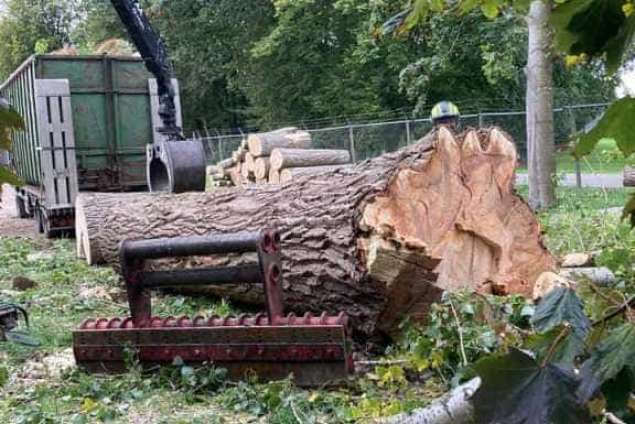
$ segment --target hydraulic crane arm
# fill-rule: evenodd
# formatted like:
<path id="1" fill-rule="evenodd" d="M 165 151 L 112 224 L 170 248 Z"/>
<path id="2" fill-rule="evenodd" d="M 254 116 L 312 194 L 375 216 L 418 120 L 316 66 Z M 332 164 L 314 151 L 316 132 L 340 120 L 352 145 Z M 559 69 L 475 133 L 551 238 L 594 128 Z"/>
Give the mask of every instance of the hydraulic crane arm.
<path id="1" fill-rule="evenodd" d="M 163 126 L 159 131 L 167 136 L 167 140 L 183 140 L 181 129 L 177 126 L 176 111 L 174 100 L 175 93 L 172 84 L 173 69 L 164 42 L 151 25 L 147 17 L 139 5 L 137 0 L 110 0 L 113 6 L 118 14 L 128 33 L 145 62 L 146 67 L 155 77 L 157 81 L 160 106 L 159 113 Z"/>

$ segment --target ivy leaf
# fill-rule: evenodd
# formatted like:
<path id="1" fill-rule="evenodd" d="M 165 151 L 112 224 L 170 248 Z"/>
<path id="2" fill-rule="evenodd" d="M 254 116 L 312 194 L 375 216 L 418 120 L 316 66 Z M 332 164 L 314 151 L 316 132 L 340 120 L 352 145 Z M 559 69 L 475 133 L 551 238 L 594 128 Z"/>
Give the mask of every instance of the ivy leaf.
<path id="1" fill-rule="evenodd" d="M 6 167 L 0 165 L 0 185 L 4 183 L 6 183 L 17 186 L 21 186 L 23 184 L 21 180 L 10 170 Z"/>
<path id="2" fill-rule="evenodd" d="M 544 333 L 556 328 L 562 324 L 567 323 L 571 325 L 574 332 L 583 338 L 591 328 L 591 324 L 583 309 L 583 303 L 577 295 L 572 289 L 565 287 L 557 287 L 546 295 L 538 304 L 534 315 L 531 320 L 532 325 L 539 331 Z"/>
<path id="3" fill-rule="evenodd" d="M 585 402 L 594 397 L 600 387 L 607 381 L 616 377 L 626 366 L 630 366 L 635 363 L 635 324 L 630 323 L 626 323 L 621 326 L 612 330 L 609 336 L 592 352 L 591 356 L 583 365 L 581 369 L 581 383 L 578 391 L 578 395 L 581 401 Z"/>
<path id="4" fill-rule="evenodd" d="M 578 403 L 574 393 L 579 383 L 571 371 L 554 364 L 540 366 L 532 357 L 518 350 L 512 350 L 508 355 L 487 357 L 474 364 L 476 371 L 482 379 L 482 386 L 473 397 L 476 422 L 485 423 L 493 422 L 511 424 L 577 423 L 582 424 L 591 422 L 587 409 Z"/>
<path id="5" fill-rule="evenodd" d="M 526 344 L 527 348 L 536 353 L 537 357 L 541 359 L 550 356 L 550 362 L 571 365 L 575 363 L 577 358 L 585 354 L 587 349 L 584 337 L 578 332 L 570 330 L 571 328 L 564 325 L 560 325 L 544 333 L 532 335 L 528 338 Z M 563 338 L 556 343 L 556 341 L 559 337 Z"/>
<path id="6" fill-rule="evenodd" d="M 484 15 L 489 19 L 493 19 L 497 17 L 499 13 L 499 8 L 502 4 L 502 0 L 486 0 L 481 3 L 481 10 Z"/>
<path id="7" fill-rule="evenodd" d="M 625 97 L 614 102 L 609 107 L 596 125 L 588 132 L 582 135 L 574 150 L 574 155 L 580 157 L 590 153 L 594 148 L 598 141 L 603 138 L 611 138 L 615 140 L 619 148 L 626 157 L 635 152 L 635 121 L 633 118 L 635 115 L 635 98 L 631 97 Z"/>

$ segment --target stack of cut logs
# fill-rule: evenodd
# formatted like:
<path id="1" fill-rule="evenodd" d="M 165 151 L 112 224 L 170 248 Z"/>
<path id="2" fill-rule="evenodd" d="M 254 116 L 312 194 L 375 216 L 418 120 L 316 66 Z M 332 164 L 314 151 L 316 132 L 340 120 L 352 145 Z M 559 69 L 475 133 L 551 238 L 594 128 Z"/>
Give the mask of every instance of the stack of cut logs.
<path id="1" fill-rule="evenodd" d="M 211 177 L 213 186 L 260 184 L 268 183 L 273 184 L 286 183 L 301 175 L 308 175 L 327 171 L 351 162 L 349 150 L 311 149 L 311 136 L 309 132 L 290 127 L 269 132 L 250 134 L 232 154 L 231 158 L 223 160 L 216 165 L 208 168 L 208 173 Z"/>

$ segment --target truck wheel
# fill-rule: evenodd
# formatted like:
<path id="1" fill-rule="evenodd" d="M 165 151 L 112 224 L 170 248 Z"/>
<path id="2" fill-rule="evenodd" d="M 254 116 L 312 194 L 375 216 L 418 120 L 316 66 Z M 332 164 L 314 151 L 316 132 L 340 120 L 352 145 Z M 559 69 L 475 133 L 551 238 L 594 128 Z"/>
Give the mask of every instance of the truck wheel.
<path id="1" fill-rule="evenodd" d="M 28 216 L 25 205 L 24 200 L 19 194 L 17 194 L 15 199 L 16 203 L 16 206 L 17 216 L 21 219 L 27 218 Z"/>
<path id="2" fill-rule="evenodd" d="M 42 234 L 44 231 L 43 213 L 41 209 L 40 208 L 36 206 L 34 213 L 35 223 L 38 233 Z"/>

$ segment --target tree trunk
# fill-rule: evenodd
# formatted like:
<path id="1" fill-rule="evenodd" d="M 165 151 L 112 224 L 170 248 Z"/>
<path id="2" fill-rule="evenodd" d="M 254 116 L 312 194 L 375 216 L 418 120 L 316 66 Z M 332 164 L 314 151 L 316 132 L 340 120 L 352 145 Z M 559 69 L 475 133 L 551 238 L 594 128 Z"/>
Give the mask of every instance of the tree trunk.
<path id="1" fill-rule="evenodd" d="M 635 168 L 631 167 L 625 167 L 624 171 L 624 175 L 623 184 L 626 187 L 631 187 L 635 186 Z"/>
<path id="2" fill-rule="evenodd" d="M 118 243 L 122 240 L 237 231 L 273 227 L 281 230 L 286 305 L 295 312 L 326 310 L 333 313 L 344 310 L 351 316 L 355 329 L 366 335 L 380 331 L 394 335 L 405 316 L 417 321 L 426 317 L 430 303 L 437 300 L 442 290 L 470 288 L 483 292 L 498 291 L 531 295 L 534 282 L 542 272 L 553 269 L 555 261 L 542 245 L 539 225 L 530 209 L 513 189 L 516 154 L 513 144 L 498 130 L 469 132 L 457 140 L 447 129 L 430 134 L 420 143 L 368 161 L 319 174 L 299 177 L 291 183 L 279 186 L 268 185 L 178 195 L 158 194 L 80 194 L 77 203 L 80 248 L 90 262 L 118 265 Z M 245 302 L 262 302 L 260 288 L 237 286 L 211 286 L 207 292 Z M 237 263 L 238 258 L 222 257 L 223 263 Z"/>
<path id="3" fill-rule="evenodd" d="M 536 209 L 552 206 L 555 202 L 555 195 L 553 177 L 556 173 L 555 160 L 555 146 L 553 116 L 553 91 L 552 68 L 552 30 L 549 23 L 551 5 L 549 1 L 535 0 L 531 2 L 529 12 L 527 16 L 528 32 L 527 90 L 526 98 L 527 140 L 529 188 L 529 204 Z"/>
<path id="4" fill-rule="evenodd" d="M 273 169 L 281 170 L 285 168 L 304 167 L 332 165 L 336 165 L 350 163 L 350 154 L 348 150 L 311 149 L 286 149 L 278 148 L 272 151 L 270 159 L 270 164 Z"/>

